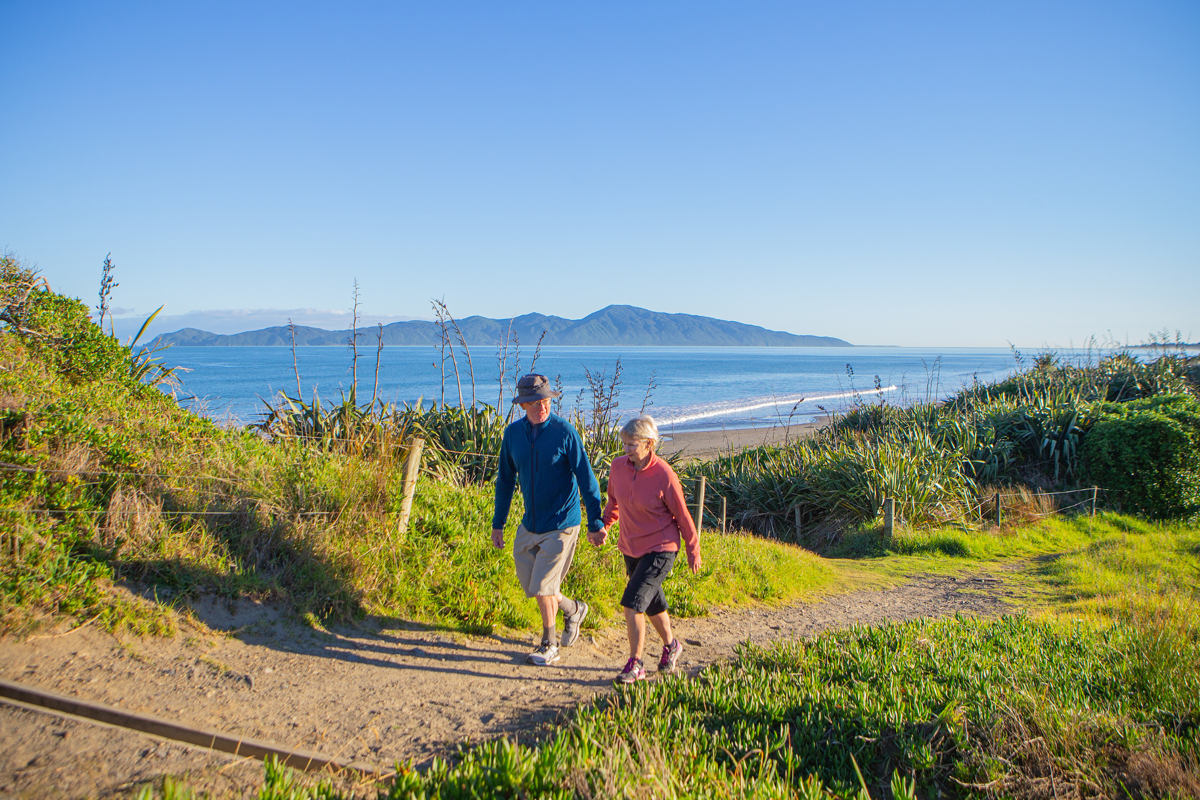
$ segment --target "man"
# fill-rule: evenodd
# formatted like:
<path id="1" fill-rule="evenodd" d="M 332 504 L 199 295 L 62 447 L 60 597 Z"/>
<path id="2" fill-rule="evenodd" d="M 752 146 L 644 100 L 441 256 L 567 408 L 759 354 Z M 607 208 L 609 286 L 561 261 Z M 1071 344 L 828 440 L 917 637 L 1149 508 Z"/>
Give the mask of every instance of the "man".
<path id="1" fill-rule="evenodd" d="M 589 609 L 587 603 L 562 596 L 560 586 L 571 564 L 581 525 L 580 496 L 586 506 L 590 532 L 603 531 L 600 489 L 579 436 L 572 425 L 551 411 L 551 402 L 561 394 L 552 390 L 545 375 L 529 374 L 519 379 L 513 403 L 523 409 L 525 417 L 510 424 L 504 433 L 496 482 L 492 540 L 496 548 L 504 548 L 504 528 L 512 498 L 515 480 L 518 476 L 526 510 L 514 538 L 513 555 L 518 578 L 527 597 L 536 598 L 543 624 L 542 642 L 528 657 L 528 662 L 543 667 L 559 659 L 559 648 L 574 645 Z M 556 616 L 559 609 L 563 610 L 564 624 L 561 642 L 556 642 Z"/>

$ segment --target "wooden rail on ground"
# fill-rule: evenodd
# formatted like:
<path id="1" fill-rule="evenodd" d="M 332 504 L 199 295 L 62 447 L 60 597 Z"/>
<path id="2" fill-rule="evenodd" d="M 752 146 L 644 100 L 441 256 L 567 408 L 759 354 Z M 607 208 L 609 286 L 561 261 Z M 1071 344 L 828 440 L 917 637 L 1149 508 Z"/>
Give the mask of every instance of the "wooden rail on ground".
<path id="1" fill-rule="evenodd" d="M 261 760 L 274 756 L 282 763 L 293 768 L 311 772 L 326 770 L 333 772 L 350 771 L 374 778 L 389 776 L 374 765 L 323 755 L 302 750 L 285 748 L 271 743 L 209 730 L 190 727 L 144 714 L 130 712 L 58 694 L 44 689 L 0 679 L 0 701 L 10 701 L 14 706 L 41 711 L 47 711 L 143 733 L 233 755 Z"/>

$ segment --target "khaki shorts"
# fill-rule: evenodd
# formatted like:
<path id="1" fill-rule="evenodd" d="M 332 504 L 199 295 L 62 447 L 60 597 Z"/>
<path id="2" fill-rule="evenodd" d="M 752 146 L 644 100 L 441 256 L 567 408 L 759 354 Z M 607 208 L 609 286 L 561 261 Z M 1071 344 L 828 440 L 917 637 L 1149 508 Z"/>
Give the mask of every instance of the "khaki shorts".
<path id="1" fill-rule="evenodd" d="M 531 533 L 522 525 L 518 526 L 515 536 L 513 554 L 518 579 L 527 597 L 556 595 L 560 593 L 561 584 L 570 567 L 576 547 L 580 526 L 540 533 Z"/>

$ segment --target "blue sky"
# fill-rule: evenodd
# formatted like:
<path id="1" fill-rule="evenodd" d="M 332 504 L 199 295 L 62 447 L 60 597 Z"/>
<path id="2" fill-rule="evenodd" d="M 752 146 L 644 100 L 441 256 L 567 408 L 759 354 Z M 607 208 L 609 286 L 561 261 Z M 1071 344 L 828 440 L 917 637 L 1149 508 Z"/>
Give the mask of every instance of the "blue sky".
<path id="1" fill-rule="evenodd" d="M 54 287 L 93 302 L 105 253 L 117 263 L 116 305 L 139 315 L 166 303 L 165 316 L 224 310 L 223 320 L 346 310 L 355 277 L 372 320 L 429 315 L 429 298 L 444 297 L 456 314 L 501 317 L 534 311 L 578 318 L 613 302 L 718 317 L 867 344 L 1064 346 L 1097 335 L 1137 341 L 1164 327 L 1200 339 L 1200 3 L 435 3 L 6 3 L 2 4 L 0 245 L 41 268 Z"/>

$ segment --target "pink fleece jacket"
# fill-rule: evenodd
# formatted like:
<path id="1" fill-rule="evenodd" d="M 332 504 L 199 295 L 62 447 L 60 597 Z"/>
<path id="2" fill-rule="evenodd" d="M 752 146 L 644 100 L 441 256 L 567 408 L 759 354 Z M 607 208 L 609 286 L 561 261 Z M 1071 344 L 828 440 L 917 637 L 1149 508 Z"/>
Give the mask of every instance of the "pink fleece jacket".
<path id="1" fill-rule="evenodd" d="M 612 462 L 608 486 L 608 500 L 602 518 L 606 527 L 620 520 L 620 530 L 617 546 L 623 554 L 636 558 L 652 552 L 678 552 L 682 538 L 691 561 L 699 568 L 700 558 L 699 538 L 692 518 L 688 511 L 679 479 L 669 465 L 656 455 L 652 454 L 643 470 L 635 470 L 627 455 L 619 457 Z"/>

